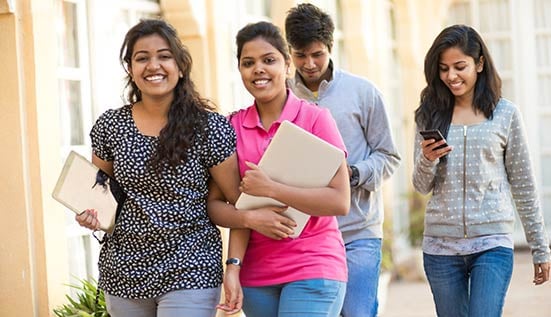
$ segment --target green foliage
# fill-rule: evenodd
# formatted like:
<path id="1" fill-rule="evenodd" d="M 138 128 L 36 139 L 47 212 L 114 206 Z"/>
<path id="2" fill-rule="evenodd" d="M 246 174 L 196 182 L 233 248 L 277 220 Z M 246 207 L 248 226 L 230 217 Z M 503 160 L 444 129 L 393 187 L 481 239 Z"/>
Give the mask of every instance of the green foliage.
<path id="1" fill-rule="evenodd" d="M 76 299 L 66 294 L 69 303 L 56 308 L 53 310 L 56 316 L 61 317 L 110 317 L 106 309 L 104 294 L 100 289 L 97 305 L 96 306 L 97 282 L 94 278 L 89 281 L 84 279 L 78 279 L 80 285 L 69 284 L 68 286 L 77 290 L 78 290 L 77 297 Z"/>
<path id="2" fill-rule="evenodd" d="M 424 228 L 424 224 L 425 208 L 428 198 L 413 190 L 408 196 L 410 213 L 409 214 L 409 237 L 410 243 L 414 246 L 421 246 L 423 238 Z"/>
<path id="3" fill-rule="evenodd" d="M 381 270 L 386 271 L 392 271 L 394 265 L 393 261 L 392 252 L 393 237 L 392 226 L 392 218 L 387 216 L 383 224 L 383 235 L 384 237 L 382 241 L 382 251 L 381 266 Z"/>

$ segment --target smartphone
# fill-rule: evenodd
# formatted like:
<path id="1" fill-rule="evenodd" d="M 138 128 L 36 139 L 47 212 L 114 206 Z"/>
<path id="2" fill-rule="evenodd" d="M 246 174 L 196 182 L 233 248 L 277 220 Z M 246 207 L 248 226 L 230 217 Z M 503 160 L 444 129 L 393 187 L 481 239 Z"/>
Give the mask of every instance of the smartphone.
<path id="1" fill-rule="evenodd" d="M 445 139 L 444 138 L 439 130 L 435 129 L 433 130 L 428 130 L 420 131 L 420 133 L 425 140 L 434 139 L 436 143 L 437 142 L 443 139 Z M 435 148 L 434 150 L 437 150 L 448 146 L 447 142 Z"/>

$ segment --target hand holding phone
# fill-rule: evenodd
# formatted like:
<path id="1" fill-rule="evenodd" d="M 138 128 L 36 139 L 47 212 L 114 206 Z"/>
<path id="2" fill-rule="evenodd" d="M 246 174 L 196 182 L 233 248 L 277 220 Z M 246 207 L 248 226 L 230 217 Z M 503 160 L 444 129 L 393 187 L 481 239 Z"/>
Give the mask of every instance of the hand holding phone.
<path id="1" fill-rule="evenodd" d="M 420 131 L 420 133 L 424 139 L 425 140 L 434 139 L 436 143 L 437 142 L 444 139 L 444 138 L 440 132 L 439 130 L 435 129 L 431 130 L 428 130 Z M 443 144 L 435 148 L 434 150 L 436 150 L 447 147 L 449 145 L 446 143 Z"/>

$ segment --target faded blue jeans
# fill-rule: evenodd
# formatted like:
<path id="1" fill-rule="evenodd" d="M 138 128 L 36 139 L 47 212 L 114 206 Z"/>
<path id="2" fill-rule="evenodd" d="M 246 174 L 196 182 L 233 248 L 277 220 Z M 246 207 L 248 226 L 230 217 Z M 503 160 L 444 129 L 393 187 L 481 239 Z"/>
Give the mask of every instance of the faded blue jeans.
<path id="1" fill-rule="evenodd" d="M 378 305 L 377 292 L 378 288 L 382 251 L 382 240 L 379 238 L 372 239 L 361 239 L 350 242 L 345 245 L 348 270 L 349 275 L 346 294 L 343 307 L 341 314 L 344 317 L 377 317 Z"/>
<path id="2" fill-rule="evenodd" d="M 325 279 L 309 279 L 276 285 L 261 287 L 243 287 L 243 293 L 244 297 L 243 310 L 248 317 L 337 317 L 341 309 L 346 289 L 346 283 L 338 281 Z"/>
<path id="3" fill-rule="evenodd" d="M 505 247 L 497 247 L 486 251 L 464 256 L 446 256 L 423 254 L 424 260 L 424 269 L 430 285 L 438 316 L 443 317 L 498 317 L 502 315 L 505 296 L 511 279 L 513 267 L 513 250 Z"/>

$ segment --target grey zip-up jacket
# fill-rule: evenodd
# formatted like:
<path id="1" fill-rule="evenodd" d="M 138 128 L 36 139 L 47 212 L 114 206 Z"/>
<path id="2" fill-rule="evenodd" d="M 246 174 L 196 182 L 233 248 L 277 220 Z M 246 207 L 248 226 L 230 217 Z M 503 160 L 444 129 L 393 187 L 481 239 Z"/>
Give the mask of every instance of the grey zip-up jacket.
<path id="1" fill-rule="evenodd" d="M 288 81 L 288 85 L 298 97 L 315 103 L 322 107 L 328 108 L 336 121 L 338 128 L 345 143 L 348 154 L 347 160 L 349 165 L 355 165 L 359 171 L 359 184 L 351 188 L 351 203 L 349 215 L 337 217 L 340 230 L 346 243 L 360 239 L 375 238 L 382 238 L 383 234 L 382 229 L 384 214 L 382 188 L 383 182 L 391 176 L 399 165 L 401 159 L 394 143 L 383 99 L 377 88 L 368 80 L 341 70 L 334 69 L 331 61 L 332 78 L 329 82 L 325 80 L 320 84 L 317 97 L 306 87 L 297 72 L 294 79 Z"/>
<path id="2" fill-rule="evenodd" d="M 498 234 L 509 234 L 513 232 L 515 218 L 514 213 L 516 208 L 523 225 L 527 241 L 531 247 L 534 263 L 541 263 L 550 261 L 549 243 L 536 188 L 536 184 L 521 115 L 516 106 L 507 100 L 501 98 L 496 107 L 492 119 L 481 123 L 467 126 L 451 124 L 446 141 L 454 148 L 447 156 L 447 162 L 439 164 L 439 160 L 432 162 L 424 157 L 420 148 L 421 136 L 417 132 L 415 146 L 415 163 L 413 177 L 413 184 L 416 190 L 423 194 L 433 193 L 426 208 L 424 235 L 429 236 L 464 238 Z"/>

